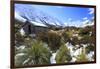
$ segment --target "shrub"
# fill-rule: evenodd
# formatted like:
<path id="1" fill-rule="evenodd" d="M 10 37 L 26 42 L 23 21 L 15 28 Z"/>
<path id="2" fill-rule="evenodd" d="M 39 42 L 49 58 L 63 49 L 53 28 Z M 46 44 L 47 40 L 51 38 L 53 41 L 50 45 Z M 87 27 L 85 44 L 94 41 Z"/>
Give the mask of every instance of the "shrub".
<path id="1" fill-rule="evenodd" d="M 89 51 L 94 51 L 95 47 L 96 46 L 90 45 L 88 45 L 85 49 L 87 54 L 91 52 Z"/>
<path id="2" fill-rule="evenodd" d="M 66 31 L 62 33 L 62 37 L 65 43 L 68 42 L 70 42 L 71 34 L 68 32 Z"/>
<path id="3" fill-rule="evenodd" d="M 37 35 L 36 39 L 44 42 L 48 43 L 48 37 L 47 32 L 38 32 Z"/>
<path id="4" fill-rule="evenodd" d="M 32 46 L 30 48 L 26 48 L 25 51 L 21 52 L 25 54 L 19 57 L 16 57 L 15 61 L 18 62 L 14 64 L 19 65 L 21 65 L 19 66 L 24 65 L 28 65 L 41 64 L 50 64 L 50 58 L 51 54 L 49 50 L 45 45 L 46 44 L 40 41 L 34 40 Z M 20 60 L 23 59 L 22 61 Z M 24 58 L 25 58 L 25 59 L 24 60 Z"/>
<path id="5" fill-rule="evenodd" d="M 80 43 L 80 39 L 79 41 L 78 37 L 75 36 L 71 38 L 73 39 L 69 42 L 73 45 L 73 46 L 81 44 Z"/>
<path id="6" fill-rule="evenodd" d="M 70 50 L 63 44 L 60 48 L 58 52 L 57 51 L 56 59 L 56 63 L 63 63 L 71 61 L 72 58 L 70 54 Z"/>
<path id="7" fill-rule="evenodd" d="M 80 43 L 84 44 L 88 44 L 86 43 L 90 44 L 94 44 L 95 42 L 95 37 L 92 37 L 88 35 L 84 35 L 80 41 Z"/>
<path id="8" fill-rule="evenodd" d="M 84 53 L 84 49 L 82 49 L 81 54 L 76 57 L 77 58 L 76 62 L 85 62 L 89 61 L 87 57 L 85 51 Z"/>
<path id="9" fill-rule="evenodd" d="M 80 30 L 79 34 L 83 36 L 84 35 L 89 35 L 90 31 L 92 30 L 90 26 L 87 26 L 87 27 L 80 29 Z"/>
<path id="10" fill-rule="evenodd" d="M 48 38 L 47 36 L 48 41 L 48 45 L 52 51 L 54 51 L 55 52 L 58 48 L 59 50 L 59 46 L 60 47 L 62 43 L 61 42 L 61 36 L 55 31 L 51 32 L 50 30 L 47 34 Z"/>
<path id="11" fill-rule="evenodd" d="M 15 45 L 18 46 L 25 44 L 24 43 L 24 37 L 20 34 L 19 30 L 16 34 L 15 32 Z"/>

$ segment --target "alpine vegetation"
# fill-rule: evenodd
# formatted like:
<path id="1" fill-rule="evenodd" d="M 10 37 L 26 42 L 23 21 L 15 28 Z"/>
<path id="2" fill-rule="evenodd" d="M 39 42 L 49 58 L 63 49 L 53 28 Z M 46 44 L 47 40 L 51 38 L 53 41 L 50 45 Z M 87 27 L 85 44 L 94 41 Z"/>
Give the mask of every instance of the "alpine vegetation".
<path id="1" fill-rule="evenodd" d="M 15 66 L 19 66 L 38 65 L 55 64 L 68 63 L 83 62 L 87 62 L 94 61 L 95 59 L 95 38 L 94 21 L 94 10 L 91 10 L 90 12 L 90 8 L 86 8 L 70 7 L 62 6 L 64 7 L 54 6 L 42 5 L 24 4 L 15 4 L 14 7 L 15 7 L 14 12 L 15 17 L 14 17 L 15 43 L 15 53 L 14 58 L 15 62 Z M 90 13 L 91 11 L 91 15 Z"/>

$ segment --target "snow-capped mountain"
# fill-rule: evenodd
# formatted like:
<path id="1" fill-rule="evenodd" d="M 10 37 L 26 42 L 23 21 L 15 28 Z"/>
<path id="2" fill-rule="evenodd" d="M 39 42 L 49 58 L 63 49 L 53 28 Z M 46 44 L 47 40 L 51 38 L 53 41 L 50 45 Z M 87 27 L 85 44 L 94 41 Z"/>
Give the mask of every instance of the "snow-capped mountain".
<path id="1" fill-rule="evenodd" d="M 20 21 L 24 22 L 28 21 L 36 25 L 43 26 L 52 26 L 59 27 L 63 26 L 61 21 L 60 21 L 56 18 L 52 16 L 51 16 L 44 12 L 38 9 L 31 5 L 17 4 L 15 4 L 15 19 L 19 20 Z"/>
<path id="2" fill-rule="evenodd" d="M 89 26 L 93 26 L 94 25 L 94 21 L 86 21 L 88 22 L 84 22 L 82 26 L 83 27 Z"/>

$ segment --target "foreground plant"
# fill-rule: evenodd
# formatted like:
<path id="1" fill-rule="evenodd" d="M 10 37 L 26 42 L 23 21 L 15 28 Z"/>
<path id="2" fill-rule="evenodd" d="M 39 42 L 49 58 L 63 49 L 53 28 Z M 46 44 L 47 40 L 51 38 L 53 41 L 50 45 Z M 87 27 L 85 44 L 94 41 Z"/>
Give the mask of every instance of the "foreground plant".
<path id="1" fill-rule="evenodd" d="M 79 55 L 75 58 L 77 59 L 76 62 L 85 62 L 89 61 L 85 52 L 85 49 L 83 47 L 82 50 L 80 54 L 81 55 Z"/>
<path id="2" fill-rule="evenodd" d="M 30 65 L 39 64 L 50 64 L 50 58 L 51 54 L 48 48 L 44 45 L 47 45 L 41 41 L 34 40 L 32 46 L 29 48 L 25 48 L 21 53 L 17 54 L 16 54 L 15 58 L 15 62 L 16 66 Z M 20 56 L 20 54 L 21 54 L 21 55 Z"/>
<path id="3" fill-rule="evenodd" d="M 67 46 L 63 44 L 60 48 L 58 52 L 57 51 L 56 59 L 56 63 L 63 63 L 71 61 L 72 58 L 70 54 L 70 50 L 66 47 Z"/>

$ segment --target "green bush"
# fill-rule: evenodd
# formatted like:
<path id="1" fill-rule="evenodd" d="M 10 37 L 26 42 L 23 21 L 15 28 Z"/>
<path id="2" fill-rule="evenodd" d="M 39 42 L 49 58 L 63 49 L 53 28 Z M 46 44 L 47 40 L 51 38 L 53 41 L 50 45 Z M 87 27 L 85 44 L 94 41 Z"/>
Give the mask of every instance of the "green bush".
<path id="1" fill-rule="evenodd" d="M 88 45 L 85 49 L 87 54 L 91 52 L 89 51 L 94 51 L 95 47 L 96 46 L 90 45 Z"/>
<path id="2" fill-rule="evenodd" d="M 69 42 L 73 45 L 73 46 L 81 44 L 79 39 L 77 39 L 79 38 L 75 36 L 71 38 L 73 39 Z"/>
<path id="3" fill-rule="evenodd" d="M 64 45 L 62 45 L 57 53 L 56 58 L 56 63 L 63 63 L 71 61 L 72 58 L 70 54 L 70 50 Z"/>
<path id="4" fill-rule="evenodd" d="M 88 35 L 84 35 L 80 41 L 81 44 L 88 44 L 86 43 L 90 44 L 94 44 L 95 42 L 95 38 Z"/>
<path id="5" fill-rule="evenodd" d="M 38 32 L 37 35 L 36 39 L 44 42 L 48 43 L 48 37 L 47 32 Z"/>
<path id="6" fill-rule="evenodd" d="M 85 28 L 81 28 L 79 34 L 83 36 L 84 35 L 89 35 L 90 31 L 92 31 L 92 27 L 90 26 L 86 26 Z"/>
<path id="7" fill-rule="evenodd" d="M 51 54 L 48 48 L 45 46 L 45 43 L 41 42 L 41 41 L 34 40 L 33 43 L 31 47 L 25 49 L 22 53 L 24 53 L 26 55 L 20 56 L 20 57 L 16 57 L 16 60 L 15 61 L 16 63 L 15 63 L 16 65 L 20 65 L 21 66 L 22 65 L 23 66 L 23 65 L 34 65 L 34 64 L 50 64 L 50 56 L 51 56 Z M 22 61 L 19 60 L 23 59 Z M 24 59 L 24 58 L 26 58 Z M 26 60 L 27 60 L 27 61 Z M 26 62 L 25 61 L 26 61 Z"/>
<path id="8" fill-rule="evenodd" d="M 58 50 L 61 45 L 61 35 L 58 34 L 57 31 L 49 31 L 47 32 L 40 32 L 37 36 L 37 40 L 40 40 L 47 43 L 50 48 L 53 52 L 56 52 L 57 48 Z"/>
<path id="9" fill-rule="evenodd" d="M 18 46 L 25 44 L 24 43 L 24 37 L 20 34 L 19 30 L 16 34 L 15 32 L 15 45 Z"/>
<path id="10" fill-rule="evenodd" d="M 70 33 L 66 31 L 62 33 L 62 37 L 65 43 L 68 42 L 72 41 L 70 39 L 72 34 L 70 34 Z"/>
<path id="11" fill-rule="evenodd" d="M 58 33 L 54 32 L 50 32 L 52 31 L 48 32 L 47 36 L 48 34 L 48 45 L 52 51 L 55 51 L 53 52 L 57 51 L 57 48 L 58 50 L 61 45 L 61 37 Z"/>
<path id="12" fill-rule="evenodd" d="M 85 51 L 84 53 L 84 49 L 83 48 L 80 55 L 77 55 L 79 56 L 75 58 L 77 58 L 76 62 L 85 62 L 89 61 L 87 57 Z"/>

